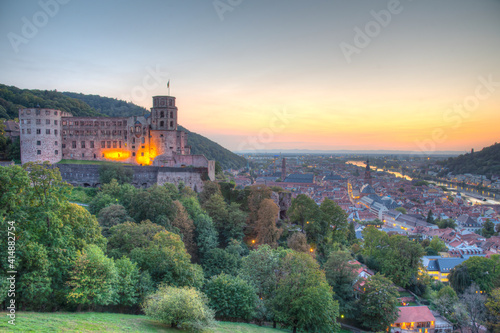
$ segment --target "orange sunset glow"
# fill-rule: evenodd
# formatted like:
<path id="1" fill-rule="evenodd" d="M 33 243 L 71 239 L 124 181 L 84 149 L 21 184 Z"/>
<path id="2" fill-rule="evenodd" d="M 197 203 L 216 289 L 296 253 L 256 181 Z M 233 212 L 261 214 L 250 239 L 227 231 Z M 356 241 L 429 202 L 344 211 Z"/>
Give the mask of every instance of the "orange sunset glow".
<path id="1" fill-rule="evenodd" d="M 153 1 L 149 6 L 135 1 L 120 9 L 120 19 L 115 19 L 116 7 L 111 3 L 90 1 L 101 9 L 92 12 L 92 20 L 101 24 L 90 26 L 80 13 L 89 11 L 86 3 L 72 2 L 67 13 L 46 25 L 31 43 L 10 45 L 6 39 L 0 45 L 3 83 L 20 87 L 96 94 L 127 101 L 150 110 L 152 95 L 175 95 L 179 111 L 178 123 L 234 151 L 305 149 L 312 150 L 363 150 L 446 151 L 461 152 L 480 149 L 499 141 L 500 107 L 500 19 L 500 2 L 496 0 L 457 1 L 395 1 L 397 8 L 382 25 L 372 13 L 386 12 L 392 0 L 354 1 L 292 1 L 278 0 L 271 3 L 264 1 L 244 1 L 232 6 L 220 17 L 211 1 L 191 6 L 186 3 Z M 0 21 L 10 31 L 22 34 L 20 18 L 40 10 L 35 0 L 31 3 L 10 3 Z M 112 44 L 101 40 L 103 31 L 114 31 L 117 37 Z M 154 152 L 147 151 L 136 159 L 148 165 Z M 136 19 L 139 12 L 145 25 L 133 26 L 127 23 Z M 164 13 L 179 13 L 165 20 Z M 373 32 L 365 32 L 368 26 L 375 27 Z"/>
<path id="2" fill-rule="evenodd" d="M 128 151 L 124 150 L 114 150 L 110 151 L 104 152 L 104 158 L 115 161 L 124 161 L 128 159 L 131 155 L 132 154 Z"/>

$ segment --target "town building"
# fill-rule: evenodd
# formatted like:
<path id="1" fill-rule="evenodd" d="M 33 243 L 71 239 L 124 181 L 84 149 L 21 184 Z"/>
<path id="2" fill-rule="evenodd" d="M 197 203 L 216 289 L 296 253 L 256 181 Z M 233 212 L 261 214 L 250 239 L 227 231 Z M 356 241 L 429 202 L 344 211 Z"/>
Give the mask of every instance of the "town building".
<path id="1" fill-rule="evenodd" d="M 410 306 L 408 307 L 399 307 L 399 316 L 397 320 L 391 325 L 391 332 L 400 333 L 407 332 L 435 333 L 435 325 L 436 319 L 427 306 Z"/>

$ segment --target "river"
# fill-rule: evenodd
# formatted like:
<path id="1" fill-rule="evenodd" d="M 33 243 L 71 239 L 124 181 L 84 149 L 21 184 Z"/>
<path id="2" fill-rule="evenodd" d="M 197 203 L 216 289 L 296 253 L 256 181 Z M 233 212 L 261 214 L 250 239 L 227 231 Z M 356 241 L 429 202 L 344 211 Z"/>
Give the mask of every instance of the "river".
<path id="1" fill-rule="evenodd" d="M 371 170 L 373 170 L 379 172 L 384 172 L 392 174 L 400 178 L 404 178 L 411 181 L 413 179 L 412 178 L 406 175 L 404 175 L 399 172 L 398 172 L 387 170 L 380 169 L 375 166 L 370 166 Z M 366 168 L 366 163 L 361 161 L 347 161 L 348 164 L 355 165 L 361 167 Z"/>

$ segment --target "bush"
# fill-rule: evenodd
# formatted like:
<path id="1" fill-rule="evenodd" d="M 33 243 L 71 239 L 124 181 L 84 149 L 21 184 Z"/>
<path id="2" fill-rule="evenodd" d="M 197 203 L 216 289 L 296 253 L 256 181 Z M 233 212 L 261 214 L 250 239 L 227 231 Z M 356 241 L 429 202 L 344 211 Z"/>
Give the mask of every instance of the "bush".
<path id="1" fill-rule="evenodd" d="M 143 310 L 145 314 L 153 319 L 175 327 L 180 327 L 194 332 L 198 332 L 215 327 L 214 312 L 208 307 L 208 300 L 205 295 L 194 288 L 179 288 L 162 285 L 156 293 L 152 294 L 143 304 Z"/>
<path id="2" fill-rule="evenodd" d="M 216 317 L 226 319 L 237 319 L 250 320 L 254 316 L 256 307 L 257 297 L 255 289 L 243 279 L 222 273 L 222 274 L 213 277 L 206 283 L 205 291 L 210 301 L 210 307 L 215 310 Z"/>

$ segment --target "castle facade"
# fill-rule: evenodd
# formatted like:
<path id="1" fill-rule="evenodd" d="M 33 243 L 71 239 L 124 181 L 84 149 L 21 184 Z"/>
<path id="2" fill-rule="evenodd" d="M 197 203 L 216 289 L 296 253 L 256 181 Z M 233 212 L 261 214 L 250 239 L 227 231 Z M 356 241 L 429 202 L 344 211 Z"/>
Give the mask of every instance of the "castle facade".
<path id="1" fill-rule="evenodd" d="M 209 160 L 204 155 L 190 155 L 190 148 L 187 144 L 187 133 L 177 130 L 178 110 L 175 104 L 175 97 L 169 96 L 154 96 L 150 115 L 144 116 L 120 117 L 75 117 L 68 113 L 59 110 L 39 108 L 28 108 L 19 110 L 21 157 L 21 163 L 48 161 L 52 164 L 59 162 L 63 159 L 97 161 L 113 161 L 127 163 L 135 165 L 177 168 L 193 167 L 198 168 L 206 168 L 209 179 L 215 180 L 215 161 Z"/>

